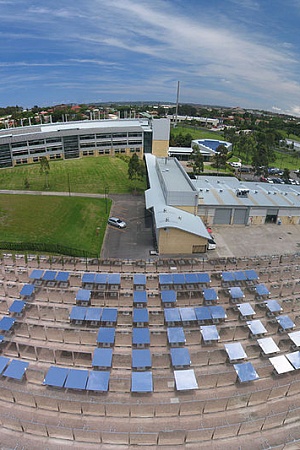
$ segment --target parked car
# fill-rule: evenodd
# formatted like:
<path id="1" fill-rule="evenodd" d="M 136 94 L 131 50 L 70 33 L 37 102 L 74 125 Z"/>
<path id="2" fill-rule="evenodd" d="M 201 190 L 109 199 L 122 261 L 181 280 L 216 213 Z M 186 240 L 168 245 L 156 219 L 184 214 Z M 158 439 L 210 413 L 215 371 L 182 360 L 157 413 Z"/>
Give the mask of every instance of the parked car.
<path id="1" fill-rule="evenodd" d="M 210 250 L 216 249 L 216 241 L 215 243 L 214 239 L 210 238 L 209 240 L 208 238 L 207 249 Z"/>
<path id="2" fill-rule="evenodd" d="M 126 222 L 125 222 L 118 218 L 114 217 L 110 217 L 108 220 L 108 224 L 116 227 L 122 229 L 127 227 Z"/>
<path id="3" fill-rule="evenodd" d="M 236 168 L 240 168 L 241 167 L 241 163 L 239 162 L 231 162 L 229 163 L 232 167 Z"/>

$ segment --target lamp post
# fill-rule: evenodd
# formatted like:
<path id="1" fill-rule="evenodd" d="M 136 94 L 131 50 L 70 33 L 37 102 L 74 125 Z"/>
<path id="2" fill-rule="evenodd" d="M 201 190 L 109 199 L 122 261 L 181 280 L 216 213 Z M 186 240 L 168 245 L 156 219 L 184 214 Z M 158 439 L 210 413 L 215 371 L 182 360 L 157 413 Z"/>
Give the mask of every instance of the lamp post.
<path id="1" fill-rule="evenodd" d="M 105 197 L 105 201 L 106 215 L 108 212 L 108 198 L 107 198 L 109 191 L 109 187 L 107 186 L 105 186 L 105 191 L 104 189 Z"/>

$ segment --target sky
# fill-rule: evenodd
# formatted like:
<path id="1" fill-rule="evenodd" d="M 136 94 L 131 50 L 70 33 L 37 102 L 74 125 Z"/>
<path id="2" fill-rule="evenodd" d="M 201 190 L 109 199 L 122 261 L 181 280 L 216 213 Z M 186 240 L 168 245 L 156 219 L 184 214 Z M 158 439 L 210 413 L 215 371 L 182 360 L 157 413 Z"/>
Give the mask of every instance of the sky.
<path id="1" fill-rule="evenodd" d="M 0 106 L 18 105 L 27 108 L 37 105 L 42 107 L 63 103 L 158 101 L 163 104 L 176 101 L 177 84 L 180 80 L 180 103 L 189 103 L 260 109 L 300 116 L 300 0 L 67 0 L 52 0 L 48 2 L 29 0 L 0 0 Z"/>

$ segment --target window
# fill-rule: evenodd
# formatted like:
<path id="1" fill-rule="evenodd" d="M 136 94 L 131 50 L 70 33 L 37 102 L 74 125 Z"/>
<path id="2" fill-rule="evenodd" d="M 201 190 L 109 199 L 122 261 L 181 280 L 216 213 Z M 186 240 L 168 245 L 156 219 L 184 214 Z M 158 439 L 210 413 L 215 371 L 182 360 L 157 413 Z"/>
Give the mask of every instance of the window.
<path id="1" fill-rule="evenodd" d="M 29 145 L 31 146 L 40 145 L 44 145 L 44 139 L 39 139 L 41 140 L 35 140 L 29 141 Z"/>
<path id="2" fill-rule="evenodd" d="M 46 139 L 46 143 L 58 143 L 62 142 L 61 138 L 57 137 L 52 137 L 54 138 L 48 138 Z"/>
<path id="3" fill-rule="evenodd" d="M 80 137 L 80 141 L 83 140 L 91 140 L 95 139 L 95 135 L 93 134 L 88 134 L 86 135 L 81 135 Z"/>
<path id="4" fill-rule="evenodd" d="M 11 148 L 14 149 L 14 148 L 27 147 L 27 142 L 25 141 L 21 141 L 23 142 L 19 142 L 11 143 Z"/>

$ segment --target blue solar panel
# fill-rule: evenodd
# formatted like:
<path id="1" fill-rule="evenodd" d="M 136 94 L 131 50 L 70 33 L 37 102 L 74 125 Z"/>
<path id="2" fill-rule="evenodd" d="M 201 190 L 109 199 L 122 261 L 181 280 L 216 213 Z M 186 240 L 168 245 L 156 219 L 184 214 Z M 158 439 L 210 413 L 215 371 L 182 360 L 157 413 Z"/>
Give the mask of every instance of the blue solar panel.
<path id="1" fill-rule="evenodd" d="M 112 365 L 112 356 L 113 350 L 110 348 L 97 348 L 94 350 L 92 362 L 92 367 L 101 367 L 110 368 Z"/>
<path id="2" fill-rule="evenodd" d="M 2 373 L 6 367 L 8 363 L 10 360 L 9 358 L 2 356 L 0 356 L 0 374 L 2 374 Z"/>
<path id="3" fill-rule="evenodd" d="M 235 278 L 234 273 L 230 272 L 222 272 L 221 277 L 223 282 L 234 282 L 235 280 Z"/>
<path id="4" fill-rule="evenodd" d="M 239 287 L 231 287 L 229 290 L 230 297 L 233 299 L 240 299 L 244 297 L 244 294 L 241 288 Z"/>
<path id="5" fill-rule="evenodd" d="M 288 354 L 286 354 L 287 359 L 288 359 L 295 369 L 300 369 L 300 352 L 298 351 L 293 352 Z"/>
<path id="6" fill-rule="evenodd" d="M 167 290 L 165 291 L 161 291 L 161 301 L 164 303 L 175 303 L 177 299 L 177 296 L 176 291 L 172 290 Z"/>
<path id="7" fill-rule="evenodd" d="M 219 305 L 215 305 L 209 307 L 212 319 L 226 319 L 227 317 L 226 313 L 223 307 Z"/>
<path id="8" fill-rule="evenodd" d="M 167 328 L 167 332 L 168 342 L 171 344 L 182 344 L 186 342 L 184 331 L 182 327 L 173 327 L 171 328 Z"/>
<path id="9" fill-rule="evenodd" d="M 148 323 L 149 321 L 149 314 L 147 309 L 145 308 L 140 309 L 134 308 L 133 311 L 133 323 Z"/>
<path id="10" fill-rule="evenodd" d="M 237 305 L 240 313 L 243 317 L 247 316 L 251 316 L 255 314 L 255 312 L 250 303 L 245 303 Z"/>
<path id="11" fill-rule="evenodd" d="M 275 300 L 269 300 L 265 301 L 266 306 L 269 311 L 273 313 L 282 311 L 281 305 Z"/>
<path id="12" fill-rule="evenodd" d="M 90 371 L 89 374 L 87 383 L 86 390 L 91 391 L 106 392 L 108 391 L 110 375 L 110 372 L 106 371 Z"/>
<path id="13" fill-rule="evenodd" d="M 29 276 L 30 279 L 38 280 L 42 278 L 44 271 L 45 270 L 37 269 L 33 269 Z"/>
<path id="14" fill-rule="evenodd" d="M 202 306 L 204 307 L 195 307 L 194 310 L 198 321 L 208 321 L 212 319 L 210 308 L 208 307 Z"/>
<path id="15" fill-rule="evenodd" d="M 221 143 L 222 145 L 222 142 L 221 141 L 205 139 L 200 143 L 214 151 L 216 151 L 218 148 Z"/>
<path id="16" fill-rule="evenodd" d="M 172 274 L 159 274 L 159 284 L 162 285 L 169 285 L 173 284 L 173 278 Z"/>
<path id="17" fill-rule="evenodd" d="M 259 284 L 255 286 L 256 292 L 257 295 L 260 296 L 265 296 L 270 294 L 270 293 L 267 287 L 263 284 Z"/>
<path id="18" fill-rule="evenodd" d="M 68 282 L 70 275 L 70 273 L 69 272 L 59 271 L 56 276 L 56 279 L 54 279 L 58 282 Z"/>
<path id="19" fill-rule="evenodd" d="M 148 328 L 144 327 L 145 328 L 132 328 L 132 344 L 135 345 L 150 345 L 150 332 Z"/>
<path id="20" fill-rule="evenodd" d="M 293 321 L 291 320 L 289 316 L 279 316 L 275 318 L 283 330 L 287 329 L 291 329 L 295 327 L 295 325 Z"/>
<path id="21" fill-rule="evenodd" d="M 253 381 L 259 378 L 259 377 L 253 366 L 251 362 L 247 362 L 239 364 L 234 364 L 234 368 L 236 372 L 240 382 L 248 382 Z"/>
<path id="22" fill-rule="evenodd" d="M 120 285 L 121 281 L 121 277 L 120 274 L 108 274 L 107 283 L 110 285 Z"/>
<path id="23" fill-rule="evenodd" d="M 237 343 L 231 343 L 225 344 L 225 348 L 228 355 L 230 361 L 231 361 L 248 358 L 242 346 L 239 342 L 235 342 Z"/>
<path id="24" fill-rule="evenodd" d="M 87 272 L 89 273 L 84 273 L 82 276 L 82 283 L 92 284 L 94 283 L 95 273 L 93 273 Z"/>
<path id="25" fill-rule="evenodd" d="M 90 307 L 88 308 L 87 309 L 85 319 L 88 322 L 100 322 L 101 317 L 102 313 L 102 308 L 98 307 Z"/>
<path id="26" fill-rule="evenodd" d="M 101 320 L 101 322 L 116 322 L 117 320 L 117 316 L 118 312 L 116 308 L 103 308 Z"/>
<path id="27" fill-rule="evenodd" d="M 88 308 L 86 307 L 74 306 L 71 311 L 70 314 L 70 320 L 75 321 L 82 321 L 85 319 L 86 313 Z"/>
<path id="28" fill-rule="evenodd" d="M 42 278 L 45 281 L 55 281 L 55 280 L 57 273 L 56 271 L 46 270 L 43 275 Z"/>
<path id="29" fill-rule="evenodd" d="M 247 278 L 247 280 L 252 281 L 257 280 L 259 278 L 255 270 L 251 269 L 247 270 L 245 270 L 245 274 Z"/>
<path id="30" fill-rule="evenodd" d="M 18 300 L 14 300 L 14 301 L 10 307 L 9 310 L 10 313 L 21 313 L 26 304 L 24 301 Z"/>
<path id="31" fill-rule="evenodd" d="M 103 285 L 107 284 L 107 282 L 108 274 L 104 273 L 98 273 L 95 275 L 94 282 L 95 284 L 99 284 Z"/>
<path id="32" fill-rule="evenodd" d="M 164 310 L 164 314 L 165 320 L 166 323 L 171 322 L 181 322 L 181 318 L 180 313 L 178 308 L 169 308 Z"/>
<path id="33" fill-rule="evenodd" d="M 88 370 L 70 369 L 65 382 L 65 388 L 72 389 L 79 389 L 84 390 L 86 387 L 88 376 Z"/>
<path id="34" fill-rule="evenodd" d="M 186 273 L 185 276 L 186 284 L 198 284 L 199 282 L 199 281 L 198 277 L 196 273 Z"/>
<path id="35" fill-rule="evenodd" d="M 104 344 L 114 344 L 115 338 L 115 328 L 108 328 L 100 327 L 98 331 L 97 339 L 97 343 Z"/>
<path id="36" fill-rule="evenodd" d="M 15 322 L 15 319 L 11 317 L 3 317 L 0 321 L 0 330 L 5 331 L 9 331 L 11 329 Z"/>
<path id="37" fill-rule="evenodd" d="M 56 387 L 63 387 L 66 379 L 69 372 L 69 369 L 61 367 L 51 366 L 50 367 L 47 373 L 43 382 L 44 386 L 45 385 Z"/>
<path id="38" fill-rule="evenodd" d="M 76 294 L 76 302 L 80 301 L 81 302 L 89 302 L 91 298 L 91 291 L 86 289 L 79 289 L 77 293 Z"/>
<path id="39" fill-rule="evenodd" d="M 132 352 L 132 368 L 135 369 L 150 368 L 152 365 L 151 358 L 151 354 L 149 349 L 142 349 L 136 350 L 138 349 L 133 349 Z"/>
<path id="40" fill-rule="evenodd" d="M 246 276 L 245 272 L 241 271 L 238 271 L 234 272 L 234 274 L 235 280 L 240 282 L 245 281 L 247 280 L 247 276 Z"/>
<path id="41" fill-rule="evenodd" d="M 143 274 L 134 274 L 133 283 L 135 285 L 141 285 L 145 286 L 146 284 L 146 276 Z"/>
<path id="42" fill-rule="evenodd" d="M 190 307 L 181 307 L 183 308 L 179 308 L 180 315 L 182 320 L 182 322 L 192 322 L 197 320 L 194 308 Z"/>
<path id="43" fill-rule="evenodd" d="M 8 367 L 6 369 L 3 373 L 3 377 L 4 376 L 15 379 L 20 380 L 22 379 L 28 366 L 30 365 L 28 364 L 30 363 L 19 360 L 12 360 Z"/>
<path id="44" fill-rule="evenodd" d="M 147 293 L 144 289 L 143 291 L 133 291 L 133 303 L 138 304 L 147 304 Z"/>
<path id="45" fill-rule="evenodd" d="M 197 276 L 199 285 L 200 284 L 206 284 L 210 283 L 210 278 L 209 274 L 205 273 L 198 273 Z"/>
<path id="46" fill-rule="evenodd" d="M 171 362 L 173 367 L 184 366 L 190 366 L 191 363 L 189 351 L 187 348 L 171 348 L 170 351 L 171 358 Z"/>
<path id="47" fill-rule="evenodd" d="M 141 393 L 148 392 L 152 392 L 153 390 L 153 386 L 152 373 L 151 371 L 147 371 L 145 372 L 132 372 L 131 377 L 131 392 Z"/>
<path id="48" fill-rule="evenodd" d="M 5 336 L 4 335 L 0 335 L 0 344 L 5 341 Z"/>
<path id="49" fill-rule="evenodd" d="M 29 284 L 25 284 L 22 288 L 20 292 L 20 296 L 25 297 L 29 297 L 33 294 L 35 289 L 34 285 Z"/>
<path id="50" fill-rule="evenodd" d="M 184 285 L 185 283 L 185 278 L 184 274 L 173 274 L 173 284 L 178 285 Z"/>
<path id="51" fill-rule="evenodd" d="M 217 301 L 218 300 L 218 296 L 217 293 L 214 288 L 205 288 L 207 289 L 203 289 L 203 292 L 204 300 L 209 302 L 213 301 Z"/>
<path id="52" fill-rule="evenodd" d="M 205 342 L 212 341 L 218 341 L 220 338 L 218 331 L 215 325 L 208 325 L 206 326 L 201 326 L 200 329 L 202 336 L 202 337 Z"/>
<path id="53" fill-rule="evenodd" d="M 266 328 L 264 326 L 260 320 L 251 320 L 253 321 L 248 321 L 247 324 L 251 333 L 254 335 L 266 334 L 267 332 Z"/>

